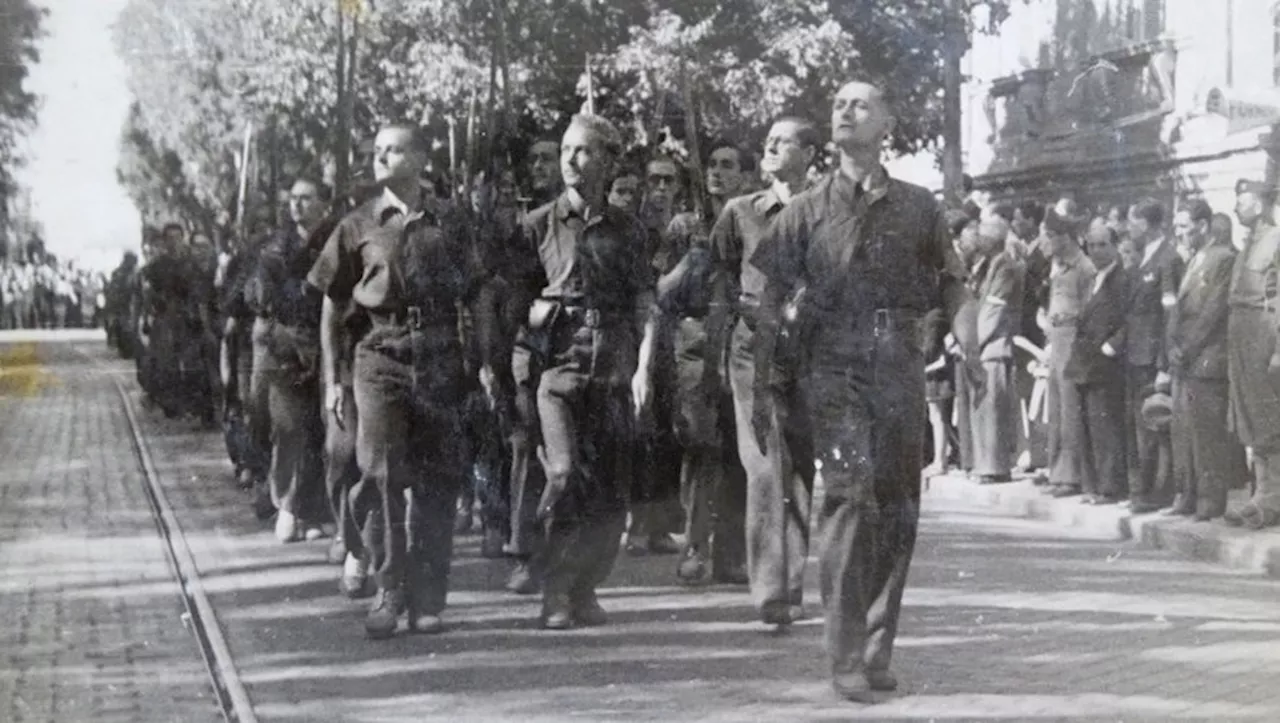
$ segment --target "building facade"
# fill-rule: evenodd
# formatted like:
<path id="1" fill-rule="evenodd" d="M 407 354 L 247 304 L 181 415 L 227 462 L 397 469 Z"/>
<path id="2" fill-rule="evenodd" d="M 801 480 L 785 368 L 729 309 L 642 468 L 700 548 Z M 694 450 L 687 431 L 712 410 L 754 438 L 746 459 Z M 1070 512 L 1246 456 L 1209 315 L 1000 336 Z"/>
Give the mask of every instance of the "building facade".
<path id="1" fill-rule="evenodd" d="M 1067 195 L 1097 208 L 1150 195 L 1169 203 L 1193 196 L 1204 197 L 1216 210 L 1229 211 L 1234 203 L 1233 189 L 1236 178 L 1249 177 L 1275 181 L 1280 134 L 1273 132 L 1280 117 L 1280 6 L 1277 0 L 1035 0 L 1012 3 L 1011 16 L 994 35 L 977 34 L 965 62 L 964 141 L 967 168 L 977 188 L 997 199 L 1053 199 Z"/>

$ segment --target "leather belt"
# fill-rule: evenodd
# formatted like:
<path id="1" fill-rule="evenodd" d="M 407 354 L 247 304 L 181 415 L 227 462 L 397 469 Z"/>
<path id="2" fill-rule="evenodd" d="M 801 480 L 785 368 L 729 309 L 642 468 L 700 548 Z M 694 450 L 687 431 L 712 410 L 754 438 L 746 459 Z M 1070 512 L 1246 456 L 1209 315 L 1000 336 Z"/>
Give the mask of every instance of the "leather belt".
<path id="1" fill-rule="evenodd" d="M 574 321 L 588 328 L 597 329 L 602 327 L 608 315 L 597 308 L 578 305 L 563 304 L 562 312 L 567 320 Z"/>
<path id="2" fill-rule="evenodd" d="M 456 324 L 458 316 L 455 308 L 434 302 L 424 304 L 408 306 L 392 310 L 369 310 L 369 317 L 376 325 L 404 327 L 414 330 L 418 330 L 430 327 L 451 326 Z"/>
<path id="3" fill-rule="evenodd" d="M 1049 317 L 1050 325 L 1054 327 L 1065 327 L 1077 325 L 1079 319 L 1078 315 L 1056 314 Z"/>
<path id="4" fill-rule="evenodd" d="M 914 309 L 902 308 L 881 308 L 859 314 L 855 318 L 855 329 L 870 329 L 877 333 L 887 332 L 916 331 L 915 326 L 924 314 Z"/>

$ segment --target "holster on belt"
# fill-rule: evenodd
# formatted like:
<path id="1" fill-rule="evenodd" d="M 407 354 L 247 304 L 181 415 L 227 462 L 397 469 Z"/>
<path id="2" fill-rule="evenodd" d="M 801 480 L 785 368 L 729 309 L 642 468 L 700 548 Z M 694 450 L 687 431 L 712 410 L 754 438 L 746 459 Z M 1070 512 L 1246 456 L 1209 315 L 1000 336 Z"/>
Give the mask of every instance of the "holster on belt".
<path id="1" fill-rule="evenodd" d="M 808 303 L 808 288 L 802 285 L 795 290 L 783 304 L 775 349 L 773 378 L 776 384 L 792 381 L 798 377 L 805 361 L 808 347 L 809 330 L 813 322 L 814 311 Z"/>
<path id="2" fill-rule="evenodd" d="M 525 325 L 525 332 L 518 337 L 517 342 L 531 351 L 540 366 L 545 364 L 550 355 L 552 335 L 557 323 L 560 319 L 563 306 L 558 300 L 539 298 L 531 302 Z"/>

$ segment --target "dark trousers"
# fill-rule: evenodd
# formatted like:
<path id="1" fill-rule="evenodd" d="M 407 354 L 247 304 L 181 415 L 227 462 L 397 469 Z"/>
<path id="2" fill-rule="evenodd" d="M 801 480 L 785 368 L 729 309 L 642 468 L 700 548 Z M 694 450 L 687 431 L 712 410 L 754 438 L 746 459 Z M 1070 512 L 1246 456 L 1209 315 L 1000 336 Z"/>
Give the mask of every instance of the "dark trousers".
<path id="1" fill-rule="evenodd" d="M 516 558 L 527 559 L 536 554 L 542 535 L 537 510 L 544 488 L 544 480 L 542 466 L 535 453 L 541 441 L 541 432 L 537 409 L 537 390 L 541 372 L 532 351 L 527 346 L 517 345 L 513 351 L 512 372 L 514 387 L 514 417 L 509 438 L 510 450 L 510 465 L 508 498 L 510 506 L 510 536 L 505 551 Z"/>
<path id="2" fill-rule="evenodd" d="M 510 508 L 508 493 L 509 467 L 505 440 L 499 427 L 498 415 L 490 408 L 485 393 L 474 389 L 468 396 L 464 417 L 464 426 L 468 439 L 468 448 L 472 453 L 468 471 L 468 483 L 461 496 L 460 507 L 469 511 L 472 505 L 479 503 L 482 529 L 498 531 L 506 539 L 509 530 Z"/>
<path id="3" fill-rule="evenodd" d="M 1146 398 L 1150 395 L 1157 375 L 1156 367 L 1144 366 L 1127 366 L 1126 376 L 1128 405 L 1126 410 L 1128 430 L 1127 449 L 1128 470 L 1131 496 L 1134 502 L 1167 506 L 1172 500 L 1175 492 L 1172 475 L 1172 452 L 1169 431 L 1158 432 L 1147 429 L 1142 419 L 1141 410 Z"/>
<path id="4" fill-rule="evenodd" d="M 803 423 L 806 417 L 798 407 L 799 400 L 793 389 L 776 394 L 771 403 L 772 422 L 765 450 L 761 450 L 756 441 L 751 422 L 756 402 L 754 383 L 754 334 L 743 321 L 735 327 L 730 354 L 729 375 L 733 393 L 737 450 L 746 478 L 746 511 L 745 516 L 747 559 L 752 599 L 757 608 L 774 605 L 798 605 L 802 603 L 805 567 L 809 550 L 813 481 L 811 438 Z"/>
<path id="5" fill-rule="evenodd" d="M 267 403 L 271 429 L 271 460 L 269 476 L 272 501 L 278 510 L 298 516 L 312 523 L 328 517 L 325 501 L 323 449 L 325 435 L 318 374 L 319 352 L 318 330 L 299 328 L 269 322 L 266 332 L 266 348 L 263 360 L 267 366 L 264 372 L 267 385 Z"/>
<path id="6" fill-rule="evenodd" d="M 825 610 L 825 639 L 833 674 L 888 668 L 918 524 L 926 417 L 924 364 L 914 331 L 824 330 L 813 345 L 811 367 L 800 383 L 812 421 L 818 470 L 826 489 L 820 516 L 820 583 Z"/>
<path id="7" fill-rule="evenodd" d="M 354 397 L 360 416 L 356 434 L 356 453 L 361 477 L 351 494 L 351 513 L 356 520 L 368 520 L 364 542 L 378 587 L 385 590 L 404 587 L 411 608 L 418 614 L 439 614 L 445 605 L 452 552 L 455 502 L 466 476 L 466 441 L 461 420 L 463 362 L 461 347 L 451 324 L 443 324 L 419 331 L 397 326 L 377 326 L 356 345 L 354 364 Z"/>
<path id="8" fill-rule="evenodd" d="M 650 416 L 636 447 L 639 458 L 640 491 L 630 504 L 630 522 L 627 529 L 628 542 L 644 545 L 650 537 L 670 534 L 679 530 L 685 513 L 681 499 L 684 482 L 684 449 L 674 429 L 678 405 L 675 352 L 669 338 L 659 339 L 655 355 L 655 367 L 652 378 L 653 400 Z"/>
<path id="9" fill-rule="evenodd" d="M 1187 509 L 1206 517 L 1216 517 L 1225 513 L 1228 491 L 1242 467 L 1243 449 L 1228 428 L 1229 400 L 1228 381 L 1224 379 L 1206 379 L 1178 376 L 1173 383 L 1173 412 L 1171 428 L 1173 456 L 1173 470 L 1179 492 Z"/>
<path id="10" fill-rule="evenodd" d="M 254 480 L 265 479 L 270 463 L 269 446 L 263 446 L 264 440 L 255 438 L 251 433 L 249 418 L 252 410 L 250 409 L 253 360 L 252 344 L 246 343 L 238 351 L 236 361 L 236 398 L 239 403 L 228 410 L 223 419 L 224 439 L 230 459 L 235 467 L 238 476 L 242 470 L 248 470 Z M 247 335 L 244 341 L 248 342 Z"/>
<path id="11" fill-rule="evenodd" d="M 710 556 L 713 576 L 721 575 L 746 564 L 745 520 L 747 504 L 747 487 L 746 476 L 738 457 L 731 395 L 724 394 L 714 404 L 718 419 L 720 444 L 685 446 L 681 476 L 681 498 L 684 511 L 686 544 L 688 548 Z"/>
<path id="12" fill-rule="evenodd" d="M 615 357 L 626 353 L 614 350 L 620 346 L 634 347 L 633 335 L 623 332 L 612 338 L 584 326 L 557 329 L 555 349 L 541 378 L 537 393 L 546 484 L 539 509 L 548 531 L 543 603 L 561 605 L 568 600 L 587 597 L 606 579 L 616 560 L 629 493 L 633 479 L 635 426 L 627 381 L 630 375 L 619 369 Z M 580 548 L 580 554 L 562 555 L 560 551 L 566 540 L 590 539 L 592 545 Z"/>
<path id="13" fill-rule="evenodd" d="M 362 538 L 371 521 L 367 519 L 356 519 L 351 512 L 351 493 L 361 478 L 356 456 L 356 434 L 359 412 L 355 402 L 353 386 L 343 384 L 344 426 L 339 426 L 330 413 L 324 412 L 325 428 L 324 450 L 325 466 L 325 488 L 330 510 L 348 553 L 360 557 L 364 555 Z"/>
<path id="14" fill-rule="evenodd" d="M 745 475 L 737 458 L 732 401 L 727 387 L 708 392 L 704 383 L 708 363 L 723 371 L 724 351 L 709 348 L 704 320 L 682 319 L 676 328 L 674 361 L 677 398 L 674 402 L 676 437 L 683 449 L 680 477 L 680 495 L 685 521 L 686 548 L 711 557 L 713 573 L 722 575 L 745 564 Z"/>
<path id="15" fill-rule="evenodd" d="M 1116 379 L 1077 386 L 1081 405 L 1080 417 L 1083 421 L 1082 456 L 1085 472 L 1082 482 L 1083 491 L 1088 494 L 1122 498 L 1128 495 L 1128 482 L 1126 462 L 1126 401 L 1124 379 Z"/>

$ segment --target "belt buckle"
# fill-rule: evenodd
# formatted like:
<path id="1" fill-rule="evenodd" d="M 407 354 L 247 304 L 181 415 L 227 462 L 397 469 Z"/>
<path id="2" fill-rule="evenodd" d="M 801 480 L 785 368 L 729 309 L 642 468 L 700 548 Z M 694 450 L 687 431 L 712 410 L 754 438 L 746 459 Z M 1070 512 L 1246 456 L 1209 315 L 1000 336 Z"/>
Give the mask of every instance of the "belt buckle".
<path id="1" fill-rule="evenodd" d="M 406 322 L 409 328 L 413 330 L 418 330 L 422 328 L 422 308 L 418 306 L 410 306 L 406 308 Z"/>
<path id="2" fill-rule="evenodd" d="M 589 328 L 597 328 L 600 326 L 601 316 L 599 309 L 593 308 L 589 308 L 584 311 L 584 324 Z"/>
<path id="3" fill-rule="evenodd" d="M 891 331 L 890 326 L 891 318 L 889 309 L 885 308 L 875 309 L 873 316 L 873 327 L 876 332 Z"/>

